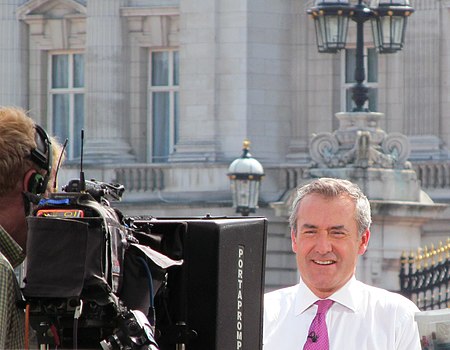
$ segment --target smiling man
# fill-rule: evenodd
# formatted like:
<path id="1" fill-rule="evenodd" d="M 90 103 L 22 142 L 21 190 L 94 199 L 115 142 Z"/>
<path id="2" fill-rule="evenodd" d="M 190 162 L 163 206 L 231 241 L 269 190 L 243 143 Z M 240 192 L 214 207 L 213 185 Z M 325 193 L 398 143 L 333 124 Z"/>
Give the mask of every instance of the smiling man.
<path id="1" fill-rule="evenodd" d="M 414 320 L 414 314 L 419 311 L 415 304 L 401 295 L 367 285 L 354 279 L 358 256 L 364 254 L 368 246 L 370 235 L 371 214 L 369 201 L 357 186 L 346 180 L 323 178 L 314 181 L 298 189 L 293 205 L 290 219 L 292 248 L 295 254 L 300 277 L 300 284 L 266 294 L 264 305 L 264 350 L 314 350 L 368 350 L 421 350 L 417 325 Z"/>

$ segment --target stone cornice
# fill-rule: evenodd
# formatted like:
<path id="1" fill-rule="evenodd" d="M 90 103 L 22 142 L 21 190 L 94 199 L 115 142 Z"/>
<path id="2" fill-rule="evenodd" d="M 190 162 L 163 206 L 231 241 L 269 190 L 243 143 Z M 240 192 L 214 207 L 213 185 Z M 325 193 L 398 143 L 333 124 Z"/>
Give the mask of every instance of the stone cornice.
<path id="1" fill-rule="evenodd" d="M 138 7 L 122 7 L 120 10 L 122 16 L 127 17 L 137 17 L 160 16 L 179 16 L 180 12 L 179 7 L 175 6 L 171 7 L 144 8 Z"/>

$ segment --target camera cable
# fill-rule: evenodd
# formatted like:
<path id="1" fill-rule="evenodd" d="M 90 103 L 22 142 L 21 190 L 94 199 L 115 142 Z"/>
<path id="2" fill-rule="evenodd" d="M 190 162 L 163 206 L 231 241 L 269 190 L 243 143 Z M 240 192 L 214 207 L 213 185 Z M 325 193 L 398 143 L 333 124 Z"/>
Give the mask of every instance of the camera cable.
<path id="1" fill-rule="evenodd" d="M 148 317 L 151 325 L 153 328 L 155 325 L 155 319 L 154 296 L 153 298 L 154 293 L 153 278 L 147 262 L 144 258 L 140 257 L 136 258 L 141 262 L 145 272 L 147 276 L 149 292 L 150 304 Z"/>
<path id="2" fill-rule="evenodd" d="M 76 349 L 78 348 L 78 321 L 80 316 L 82 312 L 83 306 L 83 302 L 84 301 L 80 300 L 80 304 L 76 307 L 74 315 L 73 332 L 73 349 L 77 350 Z"/>

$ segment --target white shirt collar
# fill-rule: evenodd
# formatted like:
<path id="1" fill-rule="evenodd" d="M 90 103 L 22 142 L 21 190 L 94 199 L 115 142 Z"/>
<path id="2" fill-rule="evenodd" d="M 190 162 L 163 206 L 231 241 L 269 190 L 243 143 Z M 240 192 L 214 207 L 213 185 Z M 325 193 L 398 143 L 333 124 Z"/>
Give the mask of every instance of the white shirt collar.
<path id="1" fill-rule="evenodd" d="M 358 286 L 358 282 L 354 275 L 343 287 L 327 298 L 349 309 L 353 312 L 356 312 L 358 301 L 361 296 Z M 306 285 L 300 278 L 300 281 L 295 299 L 295 314 L 297 315 L 301 314 L 311 307 L 317 300 L 320 300 Z"/>

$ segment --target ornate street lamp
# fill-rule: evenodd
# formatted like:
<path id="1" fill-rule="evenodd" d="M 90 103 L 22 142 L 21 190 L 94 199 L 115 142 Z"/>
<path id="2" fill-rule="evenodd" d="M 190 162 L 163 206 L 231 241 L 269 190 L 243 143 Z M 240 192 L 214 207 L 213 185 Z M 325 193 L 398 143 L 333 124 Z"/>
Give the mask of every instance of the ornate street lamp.
<path id="1" fill-rule="evenodd" d="M 407 0 L 359 0 L 355 1 L 343 0 L 334 1 L 326 0 L 317 0 L 315 6 L 307 10 L 314 20 L 315 24 L 317 44 L 319 52 L 335 53 L 345 47 L 347 35 L 349 18 L 356 23 L 356 32 L 357 36 L 356 51 L 355 85 L 352 90 L 352 98 L 357 106 L 352 110 L 356 112 L 367 111 L 363 106 L 368 99 L 368 88 L 363 83 L 365 79 L 364 60 L 364 24 L 367 20 L 371 20 L 375 45 L 379 53 L 393 53 L 403 48 L 407 19 L 414 11 Z"/>
<path id="2" fill-rule="evenodd" d="M 415 10 L 409 5 L 409 0 L 391 0 L 389 1 L 379 1 L 378 6 L 372 10 L 375 16 L 371 19 L 373 35 L 376 48 L 381 53 L 394 53 L 402 49 L 404 42 L 407 19 Z"/>
<path id="3" fill-rule="evenodd" d="M 318 51 L 324 53 L 335 53 L 344 48 L 346 43 L 349 19 L 352 9 L 348 1 L 328 1 L 324 0 L 316 4 L 316 6 L 306 11 L 314 18 Z"/>
<path id="4" fill-rule="evenodd" d="M 230 179 L 230 183 L 233 201 L 233 207 L 236 208 L 236 212 L 246 216 L 250 213 L 254 213 L 258 207 L 258 202 L 260 182 L 264 174 L 263 166 L 254 158 L 252 156 L 249 151 L 250 142 L 246 139 L 243 144 L 243 153 L 240 158 L 234 160 L 230 165 L 227 174 Z"/>

